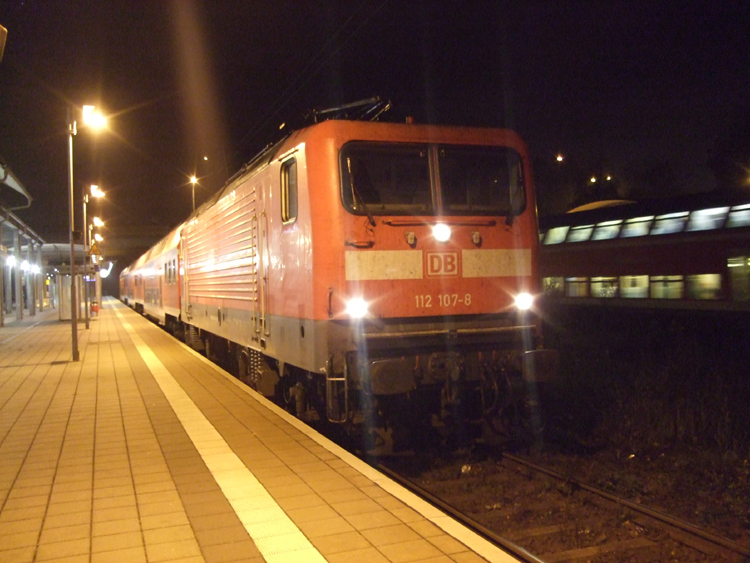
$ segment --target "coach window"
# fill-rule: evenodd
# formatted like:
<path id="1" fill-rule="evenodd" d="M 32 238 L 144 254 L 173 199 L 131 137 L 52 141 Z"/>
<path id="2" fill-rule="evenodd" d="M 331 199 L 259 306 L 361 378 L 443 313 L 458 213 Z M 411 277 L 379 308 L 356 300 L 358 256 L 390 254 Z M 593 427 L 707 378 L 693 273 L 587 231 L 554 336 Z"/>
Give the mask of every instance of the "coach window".
<path id="1" fill-rule="evenodd" d="M 282 163 L 281 168 L 281 213 L 283 223 L 291 223 L 295 221 L 297 217 L 298 205 L 297 173 L 296 158 L 290 158 Z"/>
<path id="2" fill-rule="evenodd" d="M 599 298 L 613 298 L 618 296 L 618 277 L 593 277 L 591 280 L 591 296 Z"/>
<path id="3" fill-rule="evenodd" d="M 649 298 L 649 275 L 629 275 L 620 277 L 620 297 L 625 298 Z"/>
<path id="4" fill-rule="evenodd" d="M 551 295 L 560 296 L 564 295 L 564 277 L 544 277 L 543 280 L 543 292 L 547 295 Z"/>
<path id="5" fill-rule="evenodd" d="M 722 227 L 729 211 L 729 207 L 722 207 L 720 208 L 715 208 L 698 210 L 691 212 L 686 231 L 699 231 L 717 229 Z"/>
<path id="6" fill-rule="evenodd" d="M 570 226 L 561 226 L 550 229 L 547 233 L 544 241 L 544 245 L 552 245 L 561 243 L 565 241 Z"/>
<path id="7" fill-rule="evenodd" d="M 722 289 L 722 276 L 719 274 L 701 274 L 699 275 L 691 275 L 687 276 L 687 282 L 688 298 L 698 300 L 716 300 L 721 297 Z"/>
<path id="8" fill-rule="evenodd" d="M 731 208 L 727 221 L 726 226 L 730 228 L 737 227 L 745 227 L 750 226 L 750 204 L 735 206 Z"/>
<path id="9" fill-rule="evenodd" d="M 688 217 L 688 212 L 682 212 L 678 213 L 674 213 L 657 216 L 650 232 L 651 235 L 659 235 L 677 233 L 682 231 Z"/>
<path id="10" fill-rule="evenodd" d="M 623 220 L 616 220 L 599 223 L 596 226 L 591 240 L 607 240 L 616 238 L 618 236 Z"/>
<path id="11" fill-rule="evenodd" d="M 572 227 L 569 233 L 568 232 L 567 242 L 581 242 L 589 240 L 594 228 L 594 225 L 587 225 L 581 226 Z"/>
<path id="12" fill-rule="evenodd" d="M 588 297 L 588 278 L 582 277 L 574 277 L 572 278 L 566 278 L 565 281 L 566 296 L 571 297 Z"/>
<path id="13" fill-rule="evenodd" d="M 620 236 L 624 238 L 643 236 L 647 235 L 654 217 L 652 216 L 646 216 L 644 217 L 640 217 L 629 219 L 626 221 L 622 228 Z"/>
<path id="14" fill-rule="evenodd" d="M 653 299 L 682 299 L 684 292 L 684 281 L 683 276 L 652 276 L 650 279 L 650 297 Z"/>
<path id="15" fill-rule="evenodd" d="M 727 263 L 731 284 L 732 300 L 737 301 L 750 301 L 750 256 L 736 256 L 728 259 Z"/>

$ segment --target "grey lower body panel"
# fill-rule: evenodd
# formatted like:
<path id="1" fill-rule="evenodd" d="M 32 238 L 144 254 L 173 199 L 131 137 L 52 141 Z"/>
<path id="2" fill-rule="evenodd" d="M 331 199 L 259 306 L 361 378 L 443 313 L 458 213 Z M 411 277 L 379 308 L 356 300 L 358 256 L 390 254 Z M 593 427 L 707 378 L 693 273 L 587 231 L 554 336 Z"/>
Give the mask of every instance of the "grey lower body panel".
<path id="1" fill-rule="evenodd" d="M 345 356 L 350 353 L 365 353 L 369 356 L 383 358 L 434 352 L 447 349 L 488 350 L 533 349 L 535 345 L 536 327 L 533 323 L 508 315 L 488 317 L 465 317 L 454 319 L 401 319 L 377 320 L 360 323 L 345 321 L 317 320 L 267 315 L 263 323 L 252 311 L 192 304 L 189 317 L 184 320 L 200 329 L 242 346 L 257 350 L 270 357 L 314 373 L 325 373 L 332 357 L 335 371 L 341 371 Z"/>

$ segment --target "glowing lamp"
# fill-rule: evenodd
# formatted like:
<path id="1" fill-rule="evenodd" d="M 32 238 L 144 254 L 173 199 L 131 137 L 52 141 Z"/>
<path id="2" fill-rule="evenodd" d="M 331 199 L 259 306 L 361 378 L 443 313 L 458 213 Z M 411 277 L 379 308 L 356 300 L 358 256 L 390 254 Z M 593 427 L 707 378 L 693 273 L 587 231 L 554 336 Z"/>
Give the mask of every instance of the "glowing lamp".
<path id="1" fill-rule="evenodd" d="M 518 309 L 522 311 L 528 310 L 532 307 L 534 299 L 532 295 L 528 293 L 521 293 L 515 297 L 515 304 Z"/>
<path id="2" fill-rule="evenodd" d="M 439 223 L 433 226 L 432 231 L 433 237 L 439 242 L 447 242 L 451 237 L 451 228 L 447 225 Z"/>
<path id="3" fill-rule="evenodd" d="M 360 298 L 352 298 L 346 302 L 346 314 L 351 318 L 355 319 L 359 319 L 363 318 L 367 315 L 368 311 L 368 304 L 364 299 Z"/>

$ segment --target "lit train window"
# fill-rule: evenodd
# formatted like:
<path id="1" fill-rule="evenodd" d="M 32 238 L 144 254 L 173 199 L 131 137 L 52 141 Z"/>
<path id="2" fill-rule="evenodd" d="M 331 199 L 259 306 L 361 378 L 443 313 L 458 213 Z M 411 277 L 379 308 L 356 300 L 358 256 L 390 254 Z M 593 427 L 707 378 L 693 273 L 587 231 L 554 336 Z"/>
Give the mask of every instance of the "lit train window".
<path id="1" fill-rule="evenodd" d="M 572 227 L 568 234 L 567 241 L 570 242 L 580 242 L 589 240 L 590 237 L 594 229 L 594 225 L 587 225 L 585 226 L 580 226 Z"/>
<path id="2" fill-rule="evenodd" d="M 564 287 L 565 285 L 563 277 L 544 277 L 543 280 L 543 290 L 545 294 L 550 295 L 564 295 Z"/>
<path id="3" fill-rule="evenodd" d="M 613 298 L 618 296 L 618 277 L 592 277 L 590 289 L 592 297 L 605 298 Z"/>
<path id="4" fill-rule="evenodd" d="M 569 297 L 588 297 L 588 278 L 582 277 L 565 278 L 565 294 Z"/>
<path id="5" fill-rule="evenodd" d="M 295 158 L 290 158 L 282 163 L 281 168 L 281 214 L 283 223 L 290 223 L 295 221 L 297 217 L 298 198 L 297 181 L 297 166 Z"/>
<path id="6" fill-rule="evenodd" d="M 342 197 L 345 207 L 351 212 L 358 215 L 386 214 L 391 215 L 433 215 L 433 208 L 428 146 L 419 145 L 353 142 L 347 144 L 342 148 L 340 156 L 340 165 Z"/>
<path id="7" fill-rule="evenodd" d="M 731 208 L 726 224 L 726 227 L 732 228 L 735 227 L 745 227 L 750 226 L 750 204 L 744 204 L 746 205 L 735 206 Z"/>
<path id="8" fill-rule="evenodd" d="M 622 228 L 620 236 L 625 238 L 632 237 L 644 236 L 648 234 L 652 222 L 654 218 L 653 216 L 648 216 L 646 217 L 641 217 L 629 219 L 626 221 Z"/>
<path id="9" fill-rule="evenodd" d="M 623 220 L 613 220 L 615 221 L 610 221 L 599 223 L 595 226 L 594 232 L 592 236 L 592 240 L 607 240 L 615 238 L 619 235 L 620 230 Z"/>
<path id="10" fill-rule="evenodd" d="M 570 226 L 562 226 L 560 227 L 556 227 L 549 230 L 546 235 L 544 242 L 545 245 L 549 245 L 558 244 L 565 241 Z"/>
<path id="11" fill-rule="evenodd" d="M 672 213 L 659 216 L 656 217 L 652 228 L 650 232 L 651 235 L 659 235 L 677 233 L 682 231 L 688 217 L 688 212 L 682 212 L 678 213 Z"/>
<path id="12" fill-rule="evenodd" d="M 735 301 L 750 301 L 750 256 L 736 256 L 728 259 L 727 264 L 730 278 L 732 299 Z"/>
<path id="13" fill-rule="evenodd" d="M 650 297 L 654 299 L 682 299 L 684 292 L 684 280 L 683 276 L 652 276 L 650 279 Z"/>
<path id="14" fill-rule="evenodd" d="M 687 276 L 687 289 L 688 298 L 699 300 L 715 300 L 720 298 L 722 294 L 722 279 L 721 274 L 701 274 L 699 275 L 691 275 Z"/>
<path id="15" fill-rule="evenodd" d="M 445 215 L 519 215 L 525 208 L 525 195 L 520 155 L 510 148 L 497 147 L 440 146 L 437 152 L 442 203 Z"/>
<path id="16" fill-rule="evenodd" d="M 620 276 L 620 297 L 625 298 L 649 298 L 649 275 L 629 275 L 629 276 Z"/>
<path id="17" fill-rule="evenodd" d="M 697 231 L 717 229 L 722 227 L 729 211 L 729 207 L 716 208 L 693 211 L 690 215 L 686 231 Z"/>

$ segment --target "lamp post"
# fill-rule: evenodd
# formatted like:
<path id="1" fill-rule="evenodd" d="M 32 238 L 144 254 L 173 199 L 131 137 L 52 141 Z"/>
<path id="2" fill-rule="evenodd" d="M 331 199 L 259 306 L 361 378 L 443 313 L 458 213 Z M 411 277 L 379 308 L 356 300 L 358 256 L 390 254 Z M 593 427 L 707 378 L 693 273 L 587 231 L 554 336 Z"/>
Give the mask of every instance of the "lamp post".
<path id="1" fill-rule="evenodd" d="M 194 213 L 195 209 L 195 186 L 198 181 L 197 177 L 194 175 L 190 177 L 190 182 L 192 186 L 192 210 Z"/>
<path id="2" fill-rule="evenodd" d="M 84 295 L 85 299 L 85 304 L 84 308 L 85 314 L 85 327 L 89 330 L 89 320 L 90 286 L 88 278 L 88 262 L 87 253 L 91 248 L 90 230 L 87 219 L 87 205 L 89 201 L 89 194 L 85 193 L 83 201 L 83 221 L 84 265 L 84 275 L 83 277 L 85 285 Z M 104 197 L 104 192 L 96 185 L 91 185 L 90 190 L 91 197 L 98 198 Z"/>
<path id="3" fill-rule="evenodd" d="M 72 342 L 72 361 L 79 361 L 78 337 L 77 332 L 77 304 L 75 258 L 74 205 L 73 158 L 73 137 L 77 132 L 76 120 L 71 117 L 71 109 L 68 105 L 67 112 L 68 134 L 68 167 L 69 201 L 69 231 L 70 253 L 71 283 L 71 320 Z M 95 110 L 94 106 L 84 106 L 82 114 L 84 123 L 95 128 L 100 128 L 106 125 L 106 118 Z"/>

